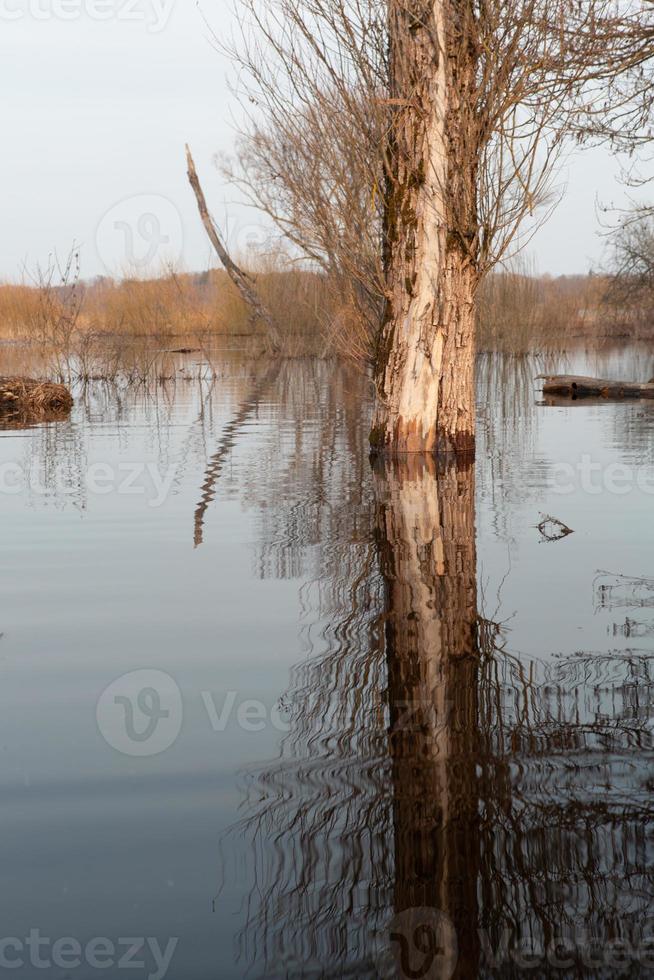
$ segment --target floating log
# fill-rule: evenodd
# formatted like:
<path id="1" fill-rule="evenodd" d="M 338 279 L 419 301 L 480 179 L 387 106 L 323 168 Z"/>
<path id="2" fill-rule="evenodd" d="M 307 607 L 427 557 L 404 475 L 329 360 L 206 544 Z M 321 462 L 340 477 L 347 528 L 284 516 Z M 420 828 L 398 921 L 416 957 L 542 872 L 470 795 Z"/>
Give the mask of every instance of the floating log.
<path id="1" fill-rule="evenodd" d="M 73 399 L 69 389 L 64 385 L 40 380 L 21 377 L 0 377 L 0 415 L 25 415 L 46 420 L 48 416 L 54 416 L 58 419 L 65 417 L 72 407 Z"/>
<path id="2" fill-rule="evenodd" d="M 575 399 L 591 397 L 606 399 L 654 399 L 654 381 L 649 381 L 645 383 L 617 381 L 572 375 L 548 376 L 542 375 L 538 378 L 544 380 L 543 395 L 553 395 Z"/>

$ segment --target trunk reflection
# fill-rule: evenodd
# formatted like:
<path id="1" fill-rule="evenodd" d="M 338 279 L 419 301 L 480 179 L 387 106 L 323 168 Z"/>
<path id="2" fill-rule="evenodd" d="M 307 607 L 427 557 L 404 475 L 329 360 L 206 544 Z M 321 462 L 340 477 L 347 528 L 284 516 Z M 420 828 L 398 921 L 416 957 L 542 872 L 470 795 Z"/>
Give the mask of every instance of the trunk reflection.
<path id="1" fill-rule="evenodd" d="M 472 460 L 437 462 L 431 457 L 416 456 L 401 460 L 375 462 L 375 485 L 379 508 L 377 526 L 382 571 L 386 585 L 385 631 L 390 719 L 389 744 L 392 761 L 392 781 L 394 848 L 394 909 L 397 916 L 389 936 L 401 975 L 474 977 L 478 967 L 477 914 L 477 881 L 479 870 L 479 810 L 476 765 L 479 748 L 476 553 L 474 511 L 474 464 Z M 401 915 L 408 910 L 433 909 L 443 912 L 453 927 L 460 953 L 446 947 L 453 937 L 442 922 L 429 948 L 420 932 L 420 913 Z M 423 931 L 430 928 L 429 915 L 423 914 Z"/>

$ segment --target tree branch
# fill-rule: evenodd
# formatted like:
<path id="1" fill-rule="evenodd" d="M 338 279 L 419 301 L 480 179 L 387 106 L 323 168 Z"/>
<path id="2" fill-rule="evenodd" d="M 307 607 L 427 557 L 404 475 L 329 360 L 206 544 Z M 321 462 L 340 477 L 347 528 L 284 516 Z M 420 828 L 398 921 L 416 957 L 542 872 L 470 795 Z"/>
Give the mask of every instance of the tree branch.
<path id="1" fill-rule="evenodd" d="M 214 221 L 209 212 L 190 149 L 187 143 L 186 148 L 187 176 L 195 195 L 200 216 L 208 236 L 225 270 L 236 286 L 245 302 L 252 310 L 253 318 L 261 320 L 266 326 L 269 344 L 273 352 L 279 352 L 281 348 L 281 339 L 278 329 L 270 312 L 260 299 L 253 280 L 248 274 L 239 268 L 229 255 Z"/>

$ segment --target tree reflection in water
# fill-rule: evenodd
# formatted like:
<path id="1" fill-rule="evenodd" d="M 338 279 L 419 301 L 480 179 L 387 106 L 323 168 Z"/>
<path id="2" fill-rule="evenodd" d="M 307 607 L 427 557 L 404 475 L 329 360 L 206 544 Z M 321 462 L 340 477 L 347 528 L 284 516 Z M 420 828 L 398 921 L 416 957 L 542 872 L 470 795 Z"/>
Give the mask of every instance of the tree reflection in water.
<path id="1" fill-rule="evenodd" d="M 621 968 L 618 941 L 637 943 L 654 896 L 653 711 L 654 584 L 611 565 L 593 581 L 596 609 L 614 618 L 608 641 L 621 649 L 583 651 L 542 661 L 509 648 L 509 636 L 484 611 L 475 553 L 475 470 L 470 463 L 369 464 L 366 453 L 365 384 L 343 369 L 318 361 L 283 363 L 260 397 L 247 398 L 266 368 L 246 366 L 230 390 L 236 408 L 215 398 L 214 385 L 175 393 L 165 388 L 120 396 L 90 387 L 73 422 L 33 430 L 22 449 L 38 462 L 41 481 L 52 493 L 33 502 L 85 506 L 83 482 L 72 495 L 57 496 L 56 467 L 66 462 L 71 487 L 87 466 L 86 421 L 110 419 L 117 441 L 126 441 L 133 416 L 145 424 L 163 470 L 174 458 L 190 484 L 202 523 L 210 523 L 214 483 L 256 510 L 259 536 L 257 575 L 302 578 L 302 633 L 309 656 L 293 670 L 285 701 L 291 722 L 278 760 L 245 776 L 245 818 L 233 831 L 235 845 L 245 835 L 251 884 L 244 926 L 238 938 L 241 970 L 268 977 L 601 977 L 651 975 L 654 958 L 645 946 L 625 950 Z M 526 493 L 538 494 L 549 460 L 536 456 L 538 417 L 525 381 L 540 372 L 540 366 L 488 358 L 480 363 L 480 446 L 476 468 L 484 519 L 498 540 L 516 543 L 519 528 L 512 509 Z M 630 415 L 632 428 L 618 434 L 636 461 L 643 455 L 643 432 Z M 233 441 L 240 449 L 234 472 L 221 464 Z M 181 419 L 189 422 L 181 447 L 170 437 Z M 201 497 L 196 478 L 209 462 Z"/>
<path id="2" fill-rule="evenodd" d="M 403 461 L 376 462 L 375 479 L 378 508 L 377 528 L 382 572 L 386 585 L 385 632 L 389 717 L 388 747 L 392 762 L 391 779 L 386 791 L 392 799 L 394 852 L 391 947 L 384 963 L 389 976 L 475 976 L 479 960 L 477 886 L 479 870 L 479 822 L 477 762 L 480 754 L 478 719 L 478 684 L 479 664 L 474 507 L 474 462 L 470 459 L 440 463 L 419 456 Z M 429 908 L 444 914 L 450 927 L 439 927 Z M 406 916 L 407 909 L 425 911 Z"/>
<path id="3" fill-rule="evenodd" d="M 312 447 L 306 441 L 275 479 L 274 499 L 290 501 L 273 514 L 267 508 L 261 574 L 297 574 L 297 542 L 319 548 L 318 572 L 305 589 L 306 616 L 323 625 L 322 633 L 305 627 L 310 656 L 294 669 L 286 697 L 290 724 L 278 762 L 247 774 L 245 818 L 231 833 L 246 839 L 252 863 L 252 883 L 245 924 L 238 937 L 240 962 L 265 977 L 611 977 L 619 970 L 615 941 L 628 940 L 626 976 L 648 975 L 647 947 L 635 950 L 653 896 L 654 814 L 651 798 L 652 653 L 637 649 L 615 654 L 582 653 L 544 663 L 510 652 L 502 627 L 479 614 L 475 545 L 475 469 L 471 461 L 384 463 L 358 469 L 361 425 L 343 407 L 348 401 L 336 387 L 335 404 L 324 407 L 325 429 Z M 292 502 L 291 486 L 308 488 L 301 504 Z"/>

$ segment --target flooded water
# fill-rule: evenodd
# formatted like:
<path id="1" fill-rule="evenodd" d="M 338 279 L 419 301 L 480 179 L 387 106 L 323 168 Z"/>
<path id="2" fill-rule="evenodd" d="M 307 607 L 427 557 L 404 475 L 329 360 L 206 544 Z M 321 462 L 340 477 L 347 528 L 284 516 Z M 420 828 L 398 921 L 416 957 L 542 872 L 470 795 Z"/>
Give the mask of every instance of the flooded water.
<path id="1" fill-rule="evenodd" d="M 320 361 L 290 361 L 275 367 L 226 357 L 215 378 L 118 391 L 96 383 L 79 393 L 70 421 L 0 431 L 0 632 L 0 866 L 2 871 L 0 965 L 17 977 L 258 978 L 640 977 L 654 972 L 654 752 L 654 455 L 654 406 L 648 403 L 543 405 L 533 378 L 546 369 L 638 379 L 654 376 L 654 354 L 636 350 L 558 359 L 486 357 L 479 364 L 476 464 L 371 464 L 366 450 L 371 385 L 348 368 Z"/>

